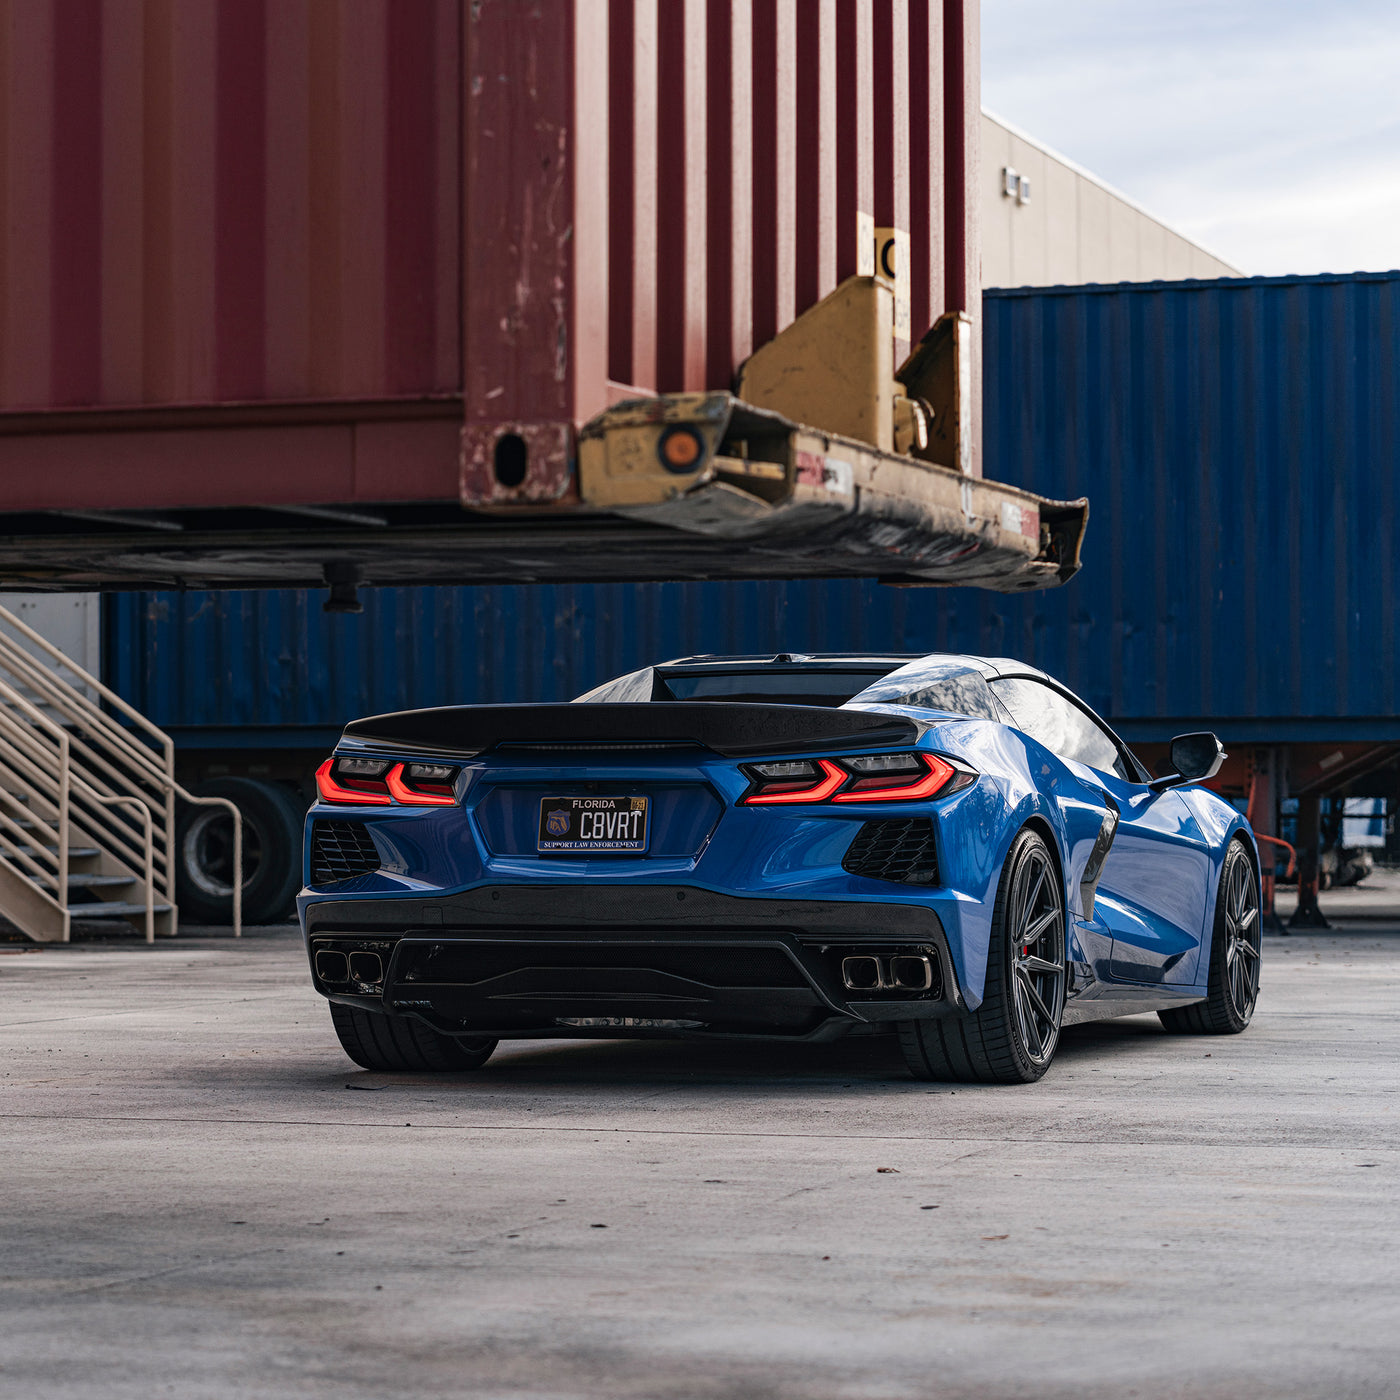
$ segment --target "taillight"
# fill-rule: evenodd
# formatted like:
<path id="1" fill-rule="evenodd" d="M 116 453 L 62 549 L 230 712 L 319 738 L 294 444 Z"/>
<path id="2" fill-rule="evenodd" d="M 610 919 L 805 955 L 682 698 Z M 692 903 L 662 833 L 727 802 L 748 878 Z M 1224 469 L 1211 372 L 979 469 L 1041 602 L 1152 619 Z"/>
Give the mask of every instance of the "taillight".
<path id="1" fill-rule="evenodd" d="M 385 778 L 390 767 L 389 761 L 355 758 L 329 758 L 316 770 L 316 781 L 321 800 L 332 803 L 367 805 L 388 805 L 392 801 Z"/>
<path id="2" fill-rule="evenodd" d="M 740 799 L 740 805 L 794 804 L 798 803 L 916 801 L 949 795 L 974 783 L 977 773 L 931 753 L 905 753 L 783 761 L 745 765 L 742 770 L 752 785 Z"/>
<path id="3" fill-rule="evenodd" d="M 407 805 L 447 806 L 455 805 L 456 799 L 453 784 L 458 770 L 455 766 L 421 763 L 395 764 L 389 771 L 386 778 L 389 791 L 397 802 Z"/>
<path id="4" fill-rule="evenodd" d="M 760 786 L 740 800 L 750 805 L 824 802 L 836 792 L 848 778 L 848 774 L 829 760 L 819 759 L 814 764 L 803 761 L 752 766 L 748 771 L 751 777 L 758 773 Z"/>
<path id="5" fill-rule="evenodd" d="M 319 795 L 324 802 L 340 804 L 371 805 L 450 806 L 456 803 L 455 782 L 459 769 L 453 765 L 426 763 L 394 763 L 389 760 L 355 757 L 334 757 L 326 760 L 317 770 L 316 779 Z"/>
<path id="6" fill-rule="evenodd" d="M 893 767 L 868 769 L 861 766 L 878 760 L 858 758 L 849 761 L 849 766 L 856 768 L 858 774 L 844 791 L 838 793 L 832 800 L 839 802 L 864 801 L 919 800 L 933 797 L 948 788 L 959 772 L 951 764 L 935 755 L 925 754 L 902 756 L 918 760 L 898 768 Z"/>

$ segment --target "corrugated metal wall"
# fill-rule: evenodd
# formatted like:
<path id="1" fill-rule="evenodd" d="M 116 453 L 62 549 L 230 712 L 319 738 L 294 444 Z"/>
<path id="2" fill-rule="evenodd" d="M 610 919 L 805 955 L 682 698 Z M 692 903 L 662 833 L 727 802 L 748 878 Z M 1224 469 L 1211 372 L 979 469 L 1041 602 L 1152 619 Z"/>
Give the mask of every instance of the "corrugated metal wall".
<path id="1" fill-rule="evenodd" d="M 442 703 L 568 699 L 603 680 L 659 659 L 698 652 L 760 652 L 779 648 L 846 649 L 853 645 L 921 651 L 934 646 L 933 618 L 940 609 L 930 592 L 884 589 L 873 581 L 539 586 L 363 590 L 364 616 L 327 616 L 320 611 L 324 594 L 286 590 L 261 592 L 114 594 L 104 598 L 107 679 L 162 727 L 209 730 L 240 726 L 336 728 L 356 715 Z"/>
<path id="2" fill-rule="evenodd" d="M 602 679 L 659 658 L 697 652 L 823 649 L 959 650 L 1021 657 L 1062 678 L 1133 738 L 1156 738 L 1202 719 L 1239 738 L 1397 738 L 1396 601 L 1400 472 L 1400 274 L 995 292 L 987 295 L 987 441 L 992 475 L 1051 494 L 1092 499 L 1084 571 L 1062 589 L 1011 597 L 970 590 L 895 590 L 856 581 L 366 591 L 363 618 L 324 618 L 315 593 L 114 596 L 107 603 L 108 666 L 120 690 L 165 726 L 338 725 L 353 714 L 445 702 L 567 698 Z"/>
<path id="3" fill-rule="evenodd" d="M 460 391 L 460 0 L 0 0 L 0 409 L 406 396 Z"/>
<path id="4" fill-rule="evenodd" d="M 655 390 L 727 386 L 739 361 L 874 255 L 857 229 L 897 228 L 909 235 L 913 335 L 976 292 L 976 205 L 962 190 L 975 177 L 977 0 L 319 0 L 0 0 L 0 409 L 387 397 L 462 391 L 459 340 L 467 338 L 471 416 L 564 421 L 605 407 L 607 378 Z"/>
<path id="5" fill-rule="evenodd" d="M 949 307 L 975 313 L 979 291 L 976 184 L 979 125 L 978 0 L 559 0 L 529 7 L 514 0 L 474 0 L 466 30 L 464 198 L 470 213 L 464 255 L 464 492 L 467 503 L 549 501 L 568 490 L 567 436 L 547 429 L 582 422 L 635 391 L 728 389 L 739 364 L 850 275 L 875 273 L 876 232 L 895 229 L 908 238 L 905 347 Z M 527 438 L 528 474 L 518 485 L 498 482 L 488 465 L 502 434 Z"/>
<path id="6" fill-rule="evenodd" d="M 959 641 L 1018 654 L 1063 676 L 1103 712 L 1125 721 L 1185 717 L 1349 720 L 1327 736 L 1389 737 L 1397 723 L 1396 597 L 1400 547 L 1395 511 L 1400 484 L 1400 273 L 994 292 L 986 295 L 985 446 L 997 479 L 1067 496 L 1085 493 L 1092 501 L 1083 572 L 1065 589 L 1012 600 L 978 600 L 975 626 L 958 628 Z"/>

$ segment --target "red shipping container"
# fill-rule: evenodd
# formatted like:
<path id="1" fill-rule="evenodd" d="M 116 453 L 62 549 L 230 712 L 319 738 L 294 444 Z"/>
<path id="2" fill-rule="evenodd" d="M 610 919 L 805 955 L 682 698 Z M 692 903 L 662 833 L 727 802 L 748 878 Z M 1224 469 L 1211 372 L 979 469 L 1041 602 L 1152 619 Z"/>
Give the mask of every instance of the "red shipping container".
<path id="1" fill-rule="evenodd" d="M 531 475 L 565 473 L 575 426 L 627 393 L 728 387 L 738 362 L 873 257 L 876 229 L 908 234 L 908 324 L 915 339 L 946 308 L 976 310 L 977 0 L 0 0 L 0 511 L 462 499 L 459 462 L 509 428 L 532 441 Z"/>

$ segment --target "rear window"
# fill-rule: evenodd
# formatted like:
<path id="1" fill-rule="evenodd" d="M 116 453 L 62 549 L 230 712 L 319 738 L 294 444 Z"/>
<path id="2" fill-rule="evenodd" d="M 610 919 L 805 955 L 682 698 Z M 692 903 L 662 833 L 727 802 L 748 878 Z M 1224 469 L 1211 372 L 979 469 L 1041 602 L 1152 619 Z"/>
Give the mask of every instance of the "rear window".
<path id="1" fill-rule="evenodd" d="M 662 697 L 682 701 L 722 701 L 752 703 L 800 704 L 835 708 L 845 704 L 883 673 L 878 671 L 851 672 L 810 669 L 781 672 L 765 670 L 660 676 L 662 689 L 670 694 Z"/>
<path id="2" fill-rule="evenodd" d="M 980 673 L 968 670 L 940 676 L 927 675 L 920 681 L 912 681 L 907 669 L 871 685 L 858 697 L 861 701 L 917 707 L 953 714 L 986 719 L 1002 724 L 1010 722 L 1010 718 Z"/>

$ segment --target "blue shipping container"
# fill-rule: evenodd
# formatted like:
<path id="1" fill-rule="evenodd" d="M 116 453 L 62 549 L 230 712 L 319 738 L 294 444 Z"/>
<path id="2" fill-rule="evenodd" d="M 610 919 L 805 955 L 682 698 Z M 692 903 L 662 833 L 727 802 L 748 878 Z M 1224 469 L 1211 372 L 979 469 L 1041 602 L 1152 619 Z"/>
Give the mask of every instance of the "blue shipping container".
<path id="1" fill-rule="evenodd" d="M 325 617 L 319 592 L 113 594 L 104 607 L 109 683 L 189 746 L 324 745 L 350 716 L 435 703 L 568 698 L 607 677 L 661 658 L 700 652 L 799 650 L 951 650 L 1020 657 L 1062 678 L 1134 740 L 1156 739 L 1197 726 L 1216 727 L 1228 740 L 1399 739 L 1395 640 L 1396 498 L 1400 466 L 1400 273 L 991 291 L 985 295 L 985 460 L 988 476 L 1058 497 L 1089 496 L 1092 510 L 1082 573 L 1062 589 L 1010 597 L 973 590 L 894 590 L 867 581 L 486 587 L 365 590 L 363 617 Z"/>

